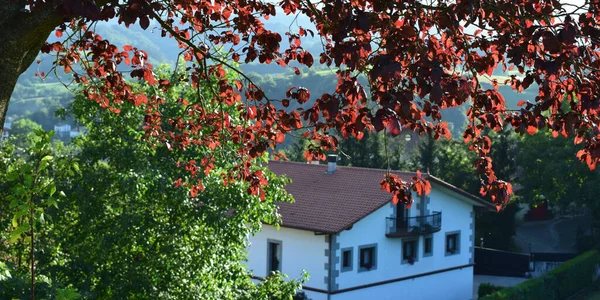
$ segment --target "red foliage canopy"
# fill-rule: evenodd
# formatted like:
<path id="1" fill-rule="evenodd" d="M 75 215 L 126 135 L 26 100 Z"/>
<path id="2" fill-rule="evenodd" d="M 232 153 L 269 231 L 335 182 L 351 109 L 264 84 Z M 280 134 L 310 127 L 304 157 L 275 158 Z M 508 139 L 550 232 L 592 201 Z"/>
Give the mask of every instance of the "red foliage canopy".
<path id="1" fill-rule="evenodd" d="M 500 207 L 506 204 L 512 192 L 511 185 L 495 177 L 489 156 L 491 141 L 481 133 L 486 126 L 498 132 L 508 124 L 518 133 L 533 133 L 545 127 L 556 135 L 576 135 L 575 142 L 585 146 L 576 156 L 593 170 L 600 158 L 599 111 L 600 79 L 600 2 L 595 0 L 581 5 L 563 4 L 556 0 L 472 0 L 438 1 L 437 6 L 425 1 L 338 0 L 328 1 L 284 0 L 275 5 L 264 1 L 232 0 L 127 0 L 123 1 L 57 0 L 56 12 L 66 20 L 55 32 L 58 37 L 69 31 L 84 32 L 63 42 L 49 43 L 42 48 L 44 52 L 56 52 L 58 65 L 71 72 L 73 63 L 82 62 L 84 73 L 74 75 L 77 82 L 94 82 L 85 93 L 88 98 L 117 113 L 120 104 L 126 102 L 147 107 L 144 129 L 149 137 L 173 147 L 186 148 L 192 146 L 213 148 L 226 141 L 233 141 L 239 146 L 238 167 L 225 176 L 229 180 L 244 180 L 251 183 L 250 193 L 257 193 L 266 182 L 262 175 L 251 172 L 249 160 L 277 146 L 290 131 L 303 128 L 305 137 L 314 141 L 305 154 L 307 160 L 324 159 L 324 150 L 335 150 L 338 141 L 334 133 L 361 138 L 364 130 L 388 131 L 392 135 L 398 135 L 402 127 L 438 138 L 451 136 L 447 125 L 441 121 L 442 109 L 468 103 L 468 125 L 463 135 L 464 140 L 479 157 L 473 165 L 482 182 L 481 194 L 490 194 L 494 203 Z M 131 46 L 119 48 L 88 29 L 89 22 L 110 19 L 129 25 L 137 22 L 145 30 L 153 19 L 160 24 L 160 31 L 177 41 L 189 66 L 187 79 L 195 84 L 209 78 L 219 78 L 218 89 L 210 101 L 237 107 L 249 122 L 246 128 L 227 122 L 228 116 L 219 112 L 205 111 L 200 104 L 191 104 L 189 120 L 162 120 L 158 110 L 164 100 L 133 92 L 118 66 L 125 63 L 133 68 L 129 75 L 159 87 L 170 83 L 155 78 L 146 52 Z M 334 92 L 314 96 L 304 87 L 290 87 L 285 100 L 268 99 L 260 88 L 234 66 L 231 62 L 274 64 L 288 67 L 292 62 L 311 67 L 316 59 L 337 69 L 338 84 Z M 503 82 L 519 92 L 527 90 L 536 82 L 538 89 L 537 97 L 520 102 L 520 110 L 507 110 L 503 95 L 495 89 L 484 89 L 478 80 L 487 76 L 497 89 L 497 80 L 489 78 L 500 66 L 504 71 L 515 69 L 521 74 Z M 303 14 L 316 26 L 316 33 L 301 27 L 286 33 L 286 38 L 265 28 L 263 21 L 276 14 L 280 7 L 285 14 Z M 382 180 L 382 187 L 394 194 L 394 201 L 410 202 L 410 190 L 427 193 L 431 187 L 419 177 L 407 183 L 392 175 Z M 302 47 L 302 39 L 316 34 L 322 40 L 323 51 L 311 54 Z M 316 99 L 310 108 L 290 111 L 274 108 L 273 101 L 281 101 L 286 108 L 292 100 L 302 104 L 312 97 Z M 37 10 L 53 1 L 28 0 L 28 9 Z M 208 136 L 196 134 L 198 126 L 212 128 L 214 133 Z M 226 69 L 235 70 L 242 80 L 225 79 Z M 357 80 L 360 74 L 366 75 L 370 92 Z M 201 159 L 200 168 L 211 169 L 211 158 Z M 201 189 L 201 181 L 192 193 Z"/>

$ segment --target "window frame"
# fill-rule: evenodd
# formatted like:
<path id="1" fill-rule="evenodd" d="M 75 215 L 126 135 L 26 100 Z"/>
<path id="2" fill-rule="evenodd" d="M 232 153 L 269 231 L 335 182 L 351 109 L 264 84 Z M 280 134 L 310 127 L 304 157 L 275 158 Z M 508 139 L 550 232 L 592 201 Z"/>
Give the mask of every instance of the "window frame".
<path id="1" fill-rule="evenodd" d="M 401 264 L 413 264 L 418 261 L 418 257 L 419 257 L 418 253 L 419 249 L 419 239 L 411 238 L 407 239 L 403 239 L 402 241 L 401 256 Z M 405 257 L 405 255 L 407 251 L 405 251 L 407 246 L 410 245 L 411 243 L 413 248 L 412 251 L 412 261 L 411 263 L 411 258 Z"/>
<path id="2" fill-rule="evenodd" d="M 424 236 L 423 239 L 423 257 L 428 257 L 433 256 L 434 243 L 433 236 L 431 235 L 427 236 Z M 430 248 L 428 252 L 427 251 L 427 240 L 431 241 L 430 242 Z"/>
<path id="3" fill-rule="evenodd" d="M 458 231 L 446 232 L 445 237 L 445 256 L 457 255 L 460 254 L 460 250 L 461 234 L 460 230 Z M 451 250 L 449 247 L 450 245 L 450 239 L 454 239 L 454 249 Z"/>
<path id="4" fill-rule="evenodd" d="M 377 269 L 377 243 L 373 244 L 362 245 L 358 247 L 358 272 L 363 272 L 372 271 Z M 365 267 L 362 260 L 363 260 L 363 250 L 369 250 L 370 248 L 372 252 L 371 261 L 371 265 L 369 268 Z"/>
<path id="5" fill-rule="evenodd" d="M 282 241 L 278 240 L 271 239 L 267 239 L 267 265 L 266 263 L 267 271 L 267 276 L 276 271 L 282 272 Z M 277 251 L 276 255 L 278 256 L 278 265 L 276 269 L 273 268 L 272 263 L 272 244 L 276 244 L 277 246 Z"/>
<path id="6" fill-rule="evenodd" d="M 342 248 L 341 251 L 341 258 L 340 260 L 341 272 L 345 272 L 352 271 L 353 269 L 353 263 L 354 259 L 353 254 L 353 247 L 348 247 L 346 248 Z M 348 253 L 349 260 L 349 264 L 346 266 L 344 266 L 344 258 L 345 253 Z"/>

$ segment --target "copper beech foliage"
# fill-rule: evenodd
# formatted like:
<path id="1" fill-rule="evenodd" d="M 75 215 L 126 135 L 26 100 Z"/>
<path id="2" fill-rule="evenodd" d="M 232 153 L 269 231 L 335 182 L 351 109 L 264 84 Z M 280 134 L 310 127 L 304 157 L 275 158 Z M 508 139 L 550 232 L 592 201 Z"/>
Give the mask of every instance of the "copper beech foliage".
<path id="1" fill-rule="evenodd" d="M 386 131 L 394 137 L 404 128 L 439 138 L 450 138 L 450 131 L 441 118 L 443 109 L 468 104 L 468 123 L 463 139 L 478 156 L 473 168 L 482 181 L 481 195 L 489 194 L 499 209 L 507 203 L 512 192 L 511 184 L 495 177 L 490 156 L 491 140 L 481 134 L 486 126 L 497 132 L 510 125 L 517 133 L 533 133 L 541 129 L 551 130 L 554 135 L 576 135 L 575 142 L 585 144 L 576 156 L 593 170 L 600 158 L 599 122 L 600 68 L 600 0 L 581 2 L 579 6 L 544 0 L 462 0 L 450 1 L 340 0 L 324 1 L 284 0 L 278 3 L 255 0 L 125 0 L 119 1 L 67 0 L 45 1 L 27 0 L 31 11 L 52 3 L 65 22 L 55 31 L 57 36 L 69 37 L 63 42 L 47 43 L 41 51 L 57 55 L 56 64 L 71 72 L 77 62 L 83 70 L 74 75 L 75 81 L 89 84 L 84 95 L 117 114 L 122 103 L 145 106 L 144 128 L 148 139 L 177 148 L 202 147 L 213 149 L 225 143 L 235 143 L 239 148 L 235 168 L 222 175 L 226 183 L 241 180 L 251 183 L 250 193 L 257 194 L 266 182 L 260 173 L 251 172 L 251 159 L 279 145 L 290 132 L 300 129 L 312 142 L 305 154 L 306 160 L 325 159 L 324 151 L 336 149 L 339 136 L 361 138 L 364 130 Z M 90 23 L 111 19 L 129 26 L 137 22 L 144 30 L 151 25 L 178 43 L 187 66 L 185 79 L 194 85 L 216 77 L 217 83 L 212 98 L 203 101 L 236 108 L 246 121 L 244 126 L 234 124 L 226 111 L 206 111 L 202 101 L 188 104 L 188 99 L 180 99 L 188 114 L 185 118 L 165 120 L 161 118 L 160 109 L 164 99 L 134 92 L 126 79 L 131 76 L 157 88 L 168 88 L 170 80 L 155 77 L 146 52 L 133 46 L 117 47 L 93 32 Z M 262 90 L 241 72 L 234 63 L 277 64 L 301 74 L 296 65 L 312 66 L 316 60 L 336 70 L 338 83 L 334 92 L 314 96 L 305 87 L 290 87 L 285 99 L 268 99 Z M 393 194 L 394 201 L 411 203 L 410 190 L 426 194 L 431 186 L 418 175 L 408 183 L 390 173 L 381 182 L 382 188 Z M 283 12 L 288 15 L 302 14 L 308 17 L 317 31 L 295 26 L 283 36 L 264 27 L 270 16 Z M 503 96 L 498 90 L 498 84 L 507 84 L 519 92 L 537 88 L 537 97 L 520 101 L 518 110 L 508 110 Z M 193 175 L 213 169 L 211 156 L 181 165 Z M 306 36 L 319 37 L 324 47 L 320 53 L 307 52 L 301 45 Z M 314 98 L 313 106 L 293 110 L 275 109 L 274 102 L 279 100 L 284 108 L 294 101 L 304 103 Z M 501 82 L 493 78 L 493 71 L 517 70 L 519 74 Z M 202 189 L 201 175 L 196 183 L 188 184 L 193 195 Z M 479 82 L 485 77 L 493 83 L 494 89 L 485 89 Z M 368 87 L 357 80 L 360 74 L 367 76 Z M 227 79 L 226 72 L 238 72 L 238 79 Z M 209 128 L 213 134 L 199 134 Z"/>

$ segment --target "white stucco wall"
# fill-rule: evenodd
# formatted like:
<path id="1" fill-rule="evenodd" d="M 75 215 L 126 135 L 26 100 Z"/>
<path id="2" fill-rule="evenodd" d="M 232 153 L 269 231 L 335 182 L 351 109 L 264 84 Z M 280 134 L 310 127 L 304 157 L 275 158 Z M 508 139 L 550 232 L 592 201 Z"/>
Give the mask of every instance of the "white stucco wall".
<path id="1" fill-rule="evenodd" d="M 376 211 L 355 224 L 350 230 L 343 231 L 335 237 L 335 242 L 340 245 L 336 250 L 337 259 L 336 270 L 340 271 L 341 250 L 351 246 L 353 250 L 353 267 L 351 271 L 340 272 L 336 279 L 337 289 L 344 289 L 367 284 L 455 267 L 469 264 L 471 255 L 470 249 L 471 221 L 472 205 L 456 199 L 456 195 L 448 194 L 438 187 L 434 187 L 429 196 L 430 201 L 427 208 L 430 212 L 437 211 L 442 211 L 442 230 L 433 234 L 433 256 L 423 257 L 423 236 L 418 237 L 417 261 L 413 265 L 407 264 L 402 264 L 402 238 L 386 238 L 386 217 L 390 217 L 393 212 L 393 205 L 386 205 Z M 362 272 L 358 272 L 359 258 L 359 245 L 377 244 L 377 269 Z M 445 233 L 460 230 L 460 253 L 446 257 L 445 248 Z M 470 274 L 459 277 L 465 284 L 454 284 L 455 292 L 459 294 L 465 289 L 472 294 L 472 267 Z M 418 215 L 416 201 L 411 208 L 410 216 Z M 441 284 L 447 284 L 434 281 L 430 281 L 431 287 L 436 287 Z M 426 281 L 428 277 L 424 277 L 419 281 Z"/>
<path id="2" fill-rule="evenodd" d="M 248 249 L 248 269 L 252 271 L 254 275 L 263 278 L 267 276 L 267 239 L 277 240 L 282 242 L 281 271 L 291 278 L 301 278 L 302 270 L 306 270 L 310 274 L 310 279 L 306 282 L 305 286 L 324 290 L 328 290 L 324 280 L 328 273 L 325 269 L 325 264 L 329 261 L 325 255 L 325 251 L 328 247 L 325 235 L 316 235 L 311 231 L 307 231 L 281 227 L 280 230 L 268 225 L 263 225 L 262 231 L 250 238 L 250 245 Z M 310 291 L 304 291 L 312 298 L 318 294 Z M 315 300 L 320 299 L 315 297 Z"/>
<path id="3" fill-rule="evenodd" d="M 442 299 L 447 300 L 467 300 L 473 298 L 473 267 L 468 267 L 451 271 L 388 284 L 331 295 L 331 300 L 379 299 L 385 299 L 438 300 Z"/>

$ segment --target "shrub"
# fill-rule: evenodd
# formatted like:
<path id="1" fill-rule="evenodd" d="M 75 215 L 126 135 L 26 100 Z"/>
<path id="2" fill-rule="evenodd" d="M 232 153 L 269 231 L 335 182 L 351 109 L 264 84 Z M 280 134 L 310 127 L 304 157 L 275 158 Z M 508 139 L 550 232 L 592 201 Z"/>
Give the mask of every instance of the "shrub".
<path id="1" fill-rule="evenodd" d="M 585 253 L 566 262 L 546 274 L 536 278 L 531 279 L 513 287 L 505 288 L 488 295 L 480 298 L 483 300 L 495 300 L 499 299 L 508 300 L 542 299 L 546 300 L 559 299 L 565 299 L 581 290 L 591 284 L 597 279 L 597 270 L 600 263 L 600 254 L 595 250 Z"/>
<path id="2" fill-rule="evenodd" d="M 504 288 L 505 287 L 498 286 L 488 283 L 482 283 L 479 285 L 478 292 L 478 297 L 480 297 L 480 298 L 491 294 Z"/>

